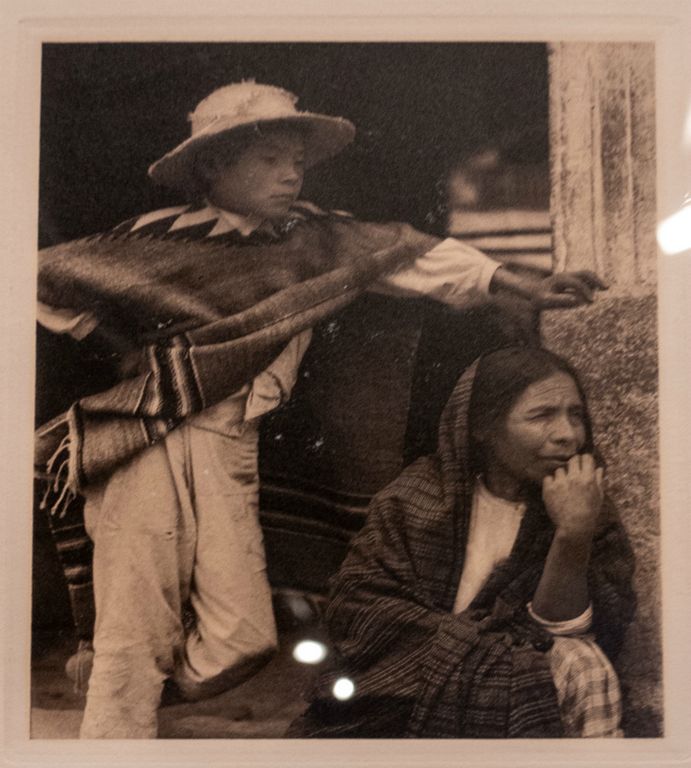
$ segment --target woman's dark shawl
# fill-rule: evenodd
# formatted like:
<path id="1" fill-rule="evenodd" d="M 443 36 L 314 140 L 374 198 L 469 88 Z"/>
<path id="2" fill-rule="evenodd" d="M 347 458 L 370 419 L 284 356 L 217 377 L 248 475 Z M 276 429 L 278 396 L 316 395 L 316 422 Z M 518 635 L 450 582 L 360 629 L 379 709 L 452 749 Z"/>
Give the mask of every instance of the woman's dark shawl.
<path id="1" fill-rule="evenodd" d="M 460 378 L 441 420 L 437 453 L 414 463 L 372 501 L 366 524 L 354 540 L 339 573 L 334 577 L 326 619 L 335 654 L 332 668 L 321 676 L 311 697 L 311 707 L 292 725 L 288 735 L 300 737 L 554 737 L 562 734 L 558 705 L 546 654 L 552 638 L 530 618 L 525 608 L 537 586 L 554 530 L 538 499 L 529 505 L 509 559 L 496 569 L 468 609 L 458 614 L 451 613 L 461 574 L 468 530 L 474 479 L 468 473 L 467 409 L 477 362 Z M 606 504 L 594 541 L 588 575 L 594 614 L 594 631 L 599 645 L 612 657 L 616 654 L 635 605 L 631 584 L 634 557 L 612 507 Z M 336 701 L 330 688 L 338 677 L 348 677 L 355 685 L 354 697 L 344 702 Z"/>
<path id="2" fill-rule="evenodd" d="M 74 492 L 107 476 L 113 469 L 164 436 L 185 418 L 226 398 L 264 369 L 294 335 L 309 328 L 348 304 L 379 276 L 405 266 L 432 248 L 439 241 L 402 224 L 370 224 L 333 214 L 320 214 L 287 223 L 279 239 L 238 244 L 237 239 L 196 237 L 188 230 L 162 236 L 142 235 L 117 227 L 113 232 L 43 250 L 39 257 L 39 300 L 49 305 L 93 312 L 105 324 L 129 336 L 129 341 L 142 350 L 138 372 L 105 391 L 83 398 L 36 432 L 36 462 L 39 468 L 57 469 L 57 487 Z"/>

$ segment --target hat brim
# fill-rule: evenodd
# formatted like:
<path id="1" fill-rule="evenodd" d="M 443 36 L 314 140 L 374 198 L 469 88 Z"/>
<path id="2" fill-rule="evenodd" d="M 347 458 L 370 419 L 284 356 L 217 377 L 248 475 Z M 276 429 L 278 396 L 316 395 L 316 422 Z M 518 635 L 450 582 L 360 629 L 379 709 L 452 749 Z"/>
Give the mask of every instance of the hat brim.
<path id="1" fill-rule="evenodd" d="M 257 126 L 267 127 L 289 125 L 308 127 L 304 134 L 305 150 L 305 166 L 310 167 L 337 154 L 354 139 L 356 131 L 355 126 L 348 119 L 306 112 L 231 124 L 224 128 L 222 119 L 213 122 L 204 129 L 181 143 L 150 166 L 147 173 L 156 183 L 178 189 L 192 189 L 196 184 L 193 170 L 195 154 L 201 149 L 219 141 L 235 132 Z"/>

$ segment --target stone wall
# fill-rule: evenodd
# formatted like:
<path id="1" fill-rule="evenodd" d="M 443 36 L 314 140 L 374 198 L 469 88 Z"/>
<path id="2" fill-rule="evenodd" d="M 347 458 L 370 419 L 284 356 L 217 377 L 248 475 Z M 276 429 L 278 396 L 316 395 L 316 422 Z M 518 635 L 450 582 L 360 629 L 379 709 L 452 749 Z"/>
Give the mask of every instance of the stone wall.
<path id="1" fill-rule="evenodd" d="M 607 488 L 621 513 L 636 553 L 637 614 L 618 664 L 626 699 L 625 731 L 628 736 L 661 736 L 663 725 L 662 701 L 659 554 L 659 466 L 655 208 L 654 51 L 652 44 L 597 44 L 561 43 L 550 46 L 551 204 L 556 270 L 593 269 L 608 280 L 611 287 L 590 306 L 575 311 L 543 313 L 542 336 L 544 345 L 572 360 L 581 372 L 590 403 L 597 441 L 607 463 Z"/>

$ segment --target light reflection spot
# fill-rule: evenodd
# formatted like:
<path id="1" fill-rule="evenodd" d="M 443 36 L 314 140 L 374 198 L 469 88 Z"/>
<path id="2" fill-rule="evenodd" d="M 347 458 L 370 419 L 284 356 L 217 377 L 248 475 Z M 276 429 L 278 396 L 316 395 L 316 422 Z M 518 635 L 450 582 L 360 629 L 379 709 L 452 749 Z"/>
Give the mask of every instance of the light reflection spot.
<path id="1" fill-rule="evenodd" d="M 332 690 L 334 697 L 339 700 L 346 700 L 352 697 L 355 691 L 355 685 L 349 678 L 339 678 L 334 684 Z"/>
<path id="2" fill-rule="evenodd" d="M 303 640 L 296 645 L 293 651 L 293 657 L 299 662 L 307 664 L 316 664 L 321 662 L 326 656 L 326 648 L 324 644 L 320 642 L 312 640 Z"/>
<path id="3" fill-rule="evenodd" d="M 688 195 L 681 209 L 667 218 L 659 225 L 657 233 L 658 244 L 665 253 L 670 255 L 682 252 L 691 249 L 691 196 Z"/>

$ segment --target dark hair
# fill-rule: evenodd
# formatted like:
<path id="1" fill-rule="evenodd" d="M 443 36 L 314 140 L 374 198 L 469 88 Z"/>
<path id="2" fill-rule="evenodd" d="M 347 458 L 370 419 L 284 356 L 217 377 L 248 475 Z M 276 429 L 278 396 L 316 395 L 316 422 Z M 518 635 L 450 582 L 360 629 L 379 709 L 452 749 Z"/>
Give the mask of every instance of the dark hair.
<path id="1" fill-rule="evenodd" d="M 202 199 L 209 191 L 208 169 L 212 163 L 219 155 L 224 157 L 228 165 L 232 164 L 247 148 L 257 141 L 276 131 L 287 131 L 305 137 L 310 127 L 300 124 L 277 120 L 251 124 L 226 133 L 222 133 L 211 139 L 195 152 L 192 162 L 192 186 L 187 191 L 189 196 L 193 199 Z"/>
<path id="2" fill-rule="evenodd" d="M 585 411 L 586 441 L 583 449 L 590 453 L 593 449 L 592 431 L 585 393 L 575 370 L 566 360 L 545 349 L 525 346 L 501 349 L 485 356 L 480 360 L 473 384 L 468 413 L 471 470 L 476 474 L 484 471 L 486 459 L 482 442 L 478 436 L 489 433 L 505 420 L 512 407 L 522 393 L 532 384 L 543 380 L 556 373 L 565 373 L 573 379 L 580 395 Z"/>

